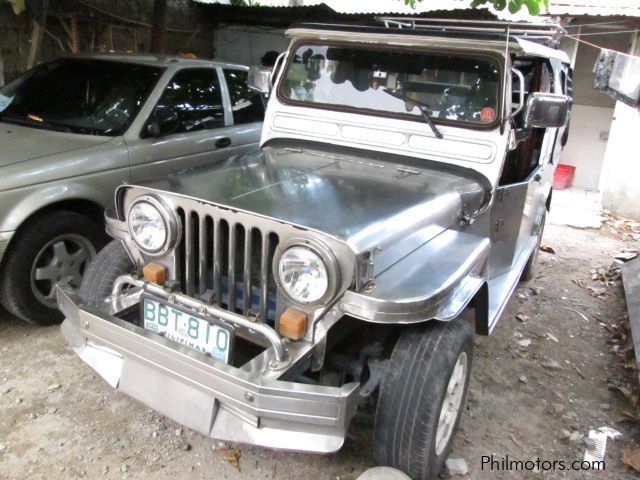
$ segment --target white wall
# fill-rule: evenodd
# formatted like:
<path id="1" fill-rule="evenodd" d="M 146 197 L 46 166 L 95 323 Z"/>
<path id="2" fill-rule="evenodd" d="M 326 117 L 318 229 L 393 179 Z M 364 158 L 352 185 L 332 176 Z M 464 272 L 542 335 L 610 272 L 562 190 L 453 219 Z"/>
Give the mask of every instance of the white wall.
<path id="1" fill-rule="evenodd" d="M 261 58 L 267 51 L 274 50 L 281 53 L 287 49 L 289 41 L 283 37 L 283 30 L 273 30 L 262 28 L 256 28 L 241 26 L 229 26 L 220 29 L 216 29 L 214 33 L 214 38 L 215 58 L 220 60 L 250 65 L 260 65 Z"/>
<path id="2" fill-rule="evenodd" d="M 600 177 L 612 120 L 614 112 L 613 108 L 600 107 L 577 104 L 573 106 L 571 117 L 570 136 L 567 144 L 561 155 L 560 163 L 577 167 L 573 185 L 584 189 L 597 191 L 600 181 Z"/>
<path id="3" fill-rule="evenodd" d="M 605 172 L 603 176 L 603 207 L 618 215 L 640 221 L 640 111 L 639 111 L 618 101 L 615 111 L 615 118 L 612 126 L 609 144 L 605 156 Z"/>

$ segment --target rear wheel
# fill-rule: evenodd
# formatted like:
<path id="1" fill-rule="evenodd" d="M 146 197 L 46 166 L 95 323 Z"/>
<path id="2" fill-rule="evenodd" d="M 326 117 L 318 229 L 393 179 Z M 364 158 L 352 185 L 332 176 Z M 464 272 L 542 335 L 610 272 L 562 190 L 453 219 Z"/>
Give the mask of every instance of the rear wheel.
<path id="1" fill-rule="evenodd" d="M 29 322 L 44 325 L 59 323 L 63 317 L 57 308 L 55 293 L 55 284 L 62 283 L 75 288 L 79 287 L 86 269 L 108 238 L 103 231 L 102 227 L 87 217 L 73 212 L 60 210 L 36 217 L 21 228 L 13 239 L 2 267 L 0 287 L 0 302 L 8 311 Z"/>
<path id="2" fill-rule="evenodd" d="M 446 323 L 434 321 L 427 325 L 406 330 L 401 335 L 392 353 L 386 376 L 382 379 L 374 426 L 374 453 L 378 463 L 403 470 L 416 480 L 425 480 L 438 474 L 443 468 L 465 404 L 472 363 L 473 341 L 473 328 L 465 321 L 459 318 Z"/>

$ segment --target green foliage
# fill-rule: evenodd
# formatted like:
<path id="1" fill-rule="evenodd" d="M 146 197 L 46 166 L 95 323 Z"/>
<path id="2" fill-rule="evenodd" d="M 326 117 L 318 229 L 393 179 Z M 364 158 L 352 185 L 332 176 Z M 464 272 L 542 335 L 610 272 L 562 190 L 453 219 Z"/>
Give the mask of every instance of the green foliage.
<path id="1" fill-rule="evenodd" d="M 510 13 L 516 13 L 526 6 L 526 7 L 531 15 L 538 15 L 541 13 L 548 11 L 549 5 L 549 0 L 471 0 L 471 7 L 475 8 L 483 5 L 490 4 L 497 10 L 503 10 L 507 7 Z M 416 3 L 424 1 L 422 0 L 404 0 L 406 5 L 410 5 L 411 7 L 415 7 Z"/>
<path id="2" fill-rule="evenodd" d="M 4 0 L 11 5 L 14 12 L 17 15 L 21 13 L 25 10 L 25 0 Z"/>

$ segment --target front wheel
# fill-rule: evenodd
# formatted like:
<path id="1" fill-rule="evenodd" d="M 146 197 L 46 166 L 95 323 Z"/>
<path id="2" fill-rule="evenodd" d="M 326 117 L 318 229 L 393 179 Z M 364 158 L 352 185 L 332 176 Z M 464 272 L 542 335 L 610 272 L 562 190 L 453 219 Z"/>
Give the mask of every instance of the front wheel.
<path id="1" fill-rule="evenodd" d="M 464 320 L 459 318 L 446 323 L 434 321 L 427 325 L 405 330 L 400 336 L 391 355 L 386 376 L 382 380 L 375 418 L 374 433 L 374 453 L 378 463 L 403 470 L 415 480 L 424 480 L 435 477 L 443 468 L 465 404 L 472 363 L 473 343 L 473 328 Z"/>
<path id="2" fill-rule="evenodd" d="M 84 216 L 74 212 L 58 210 L 36 217 L 22 227 L 13 239 L 4 260 L 0 274 L 0 302 L 10 312 L 26 321 L 41 325 L 48 325 L 59 323 L 63 317 L 57 306 L 55 291 L 56 284 L 63 283 L 75 288 L 79 287 L 86 269 L 108 238 L 99 224 Z"/>
<path id="3" fill-rule="evenodd" d="M 121 241 L 115 240 L 107 245 L 96 257 L 89 267 L 84 277 L 78 293 L 80 298 L 86 303 L 90 305 L 99 305 L 111 294 L 113 286 L 117 278 L 134 270 L 134 266 Z"/>

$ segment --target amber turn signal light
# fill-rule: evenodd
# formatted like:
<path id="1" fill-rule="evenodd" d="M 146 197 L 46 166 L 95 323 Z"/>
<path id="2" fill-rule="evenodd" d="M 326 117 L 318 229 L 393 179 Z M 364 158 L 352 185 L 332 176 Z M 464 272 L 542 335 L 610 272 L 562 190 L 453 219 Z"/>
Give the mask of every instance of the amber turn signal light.
<path id="1" fill-rule="evenodd" d="M 292 340 L 298 340 L 304 337 L 307 326 L 307 314 L 291 308 L 287 308 L 280 317 L 279 322 L 279 331 L 281 335 Z"/>
<path id="2" fill-rule="evenodd" d="M 143 267 L 143 275 L 146 280 L 153 283 L 160 285 L 164 284 L 167 280 L 167 269 L 163 266 L 156 263 L 149 263 Z"/>

